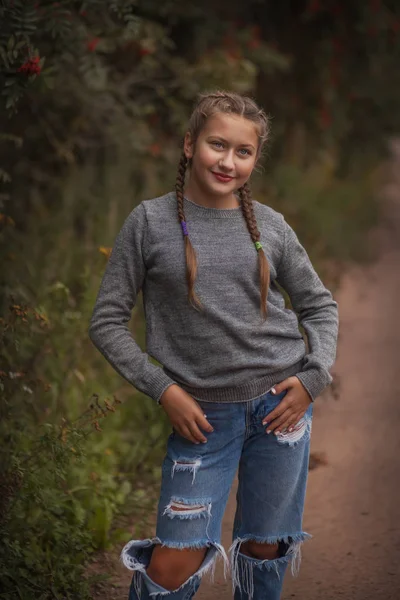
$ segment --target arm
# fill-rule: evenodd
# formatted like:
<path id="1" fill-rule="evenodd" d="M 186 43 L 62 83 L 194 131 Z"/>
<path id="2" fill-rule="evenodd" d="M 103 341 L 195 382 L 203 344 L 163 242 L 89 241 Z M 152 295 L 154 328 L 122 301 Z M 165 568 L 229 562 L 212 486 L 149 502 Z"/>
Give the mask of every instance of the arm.
<path id="1" fill-rule="evenodd" d="M 93 343 L 119 374 L 139 390 L 158 401 L 165 390 L 175 382 L 166 375 L 161 367 L 152 364 L 147 353 L 143 352 L 132 336 L 127 326 L 137 299 L 137 295 L 142 287 L 146 273 L 146 269 L 144 256 L 146 243 L 147 220 L 143 205 L 139 205 L 128 216 L 117 237 L 100 286 L 90 323 L 89 336 Z"/>
<path id="2" fill-rule="evenodd" d="M 303 369 L 297 376 L 313 400 L 331 383 L 332 378 L 329 372 L 335 360 L 338 329 L 338 316 L 337 303 L 333 300 L 332 295 L 325 287 L 315 271 L 307 254 L 292 228 L 285 221 L 285 232 L 283 253 L 278 271 L 278 283 L 283 287 L 290 297 L 293 307 L 307 335 L 308 343 L 308 352 L 305 358 Z"/>

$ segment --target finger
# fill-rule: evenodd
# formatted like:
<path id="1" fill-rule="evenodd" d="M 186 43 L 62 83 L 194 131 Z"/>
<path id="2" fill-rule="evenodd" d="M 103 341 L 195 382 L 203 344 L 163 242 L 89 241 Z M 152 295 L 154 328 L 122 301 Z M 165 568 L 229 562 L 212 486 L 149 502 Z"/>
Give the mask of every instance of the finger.
<path id="1" fill-rule="evenodd" d="M 271 412 L 266 414 L 262 422 L 264 425 L 271 422 L 275 419 L 280 417 L 288 408 L 291 404 L 292 398 L 289 393 Z"/>
<path id="2" fill-rule="evenodd" d="M 298 413 L 295 418 L 291 420 L 291 422 L 288 427 L 288 431 L 291 432 L 292 432 L 301 419 L 304 415 L 302 413 Z"/>
<path id="3" fill-rule="evenodd" d="M 276 433 L 280 431 L 282 425 L 286 422 L 292 418 L 293 414 L 290 410 L 287 410 L 278 418 L 268 424 L 266 431 L 268 433 L 274 432 Z"/>
<path id="4" fill-rule="evenodd" d="M 275 431 L 275 435 L 280 435 L 278 434 L 286 432 L 291 433 L 293 430 L 294 426 L 292 425 L 293 419 L 293 417 L 290 417 L 278 426 L 278 427 Z"/>
<path id="5" fill-rule="evenodd" d="M 180 427 L 179 432 L 181 436 L 190 441 L 196 444 L 197 444 L 201 443 L 194 437 L 189 429 L 186 425 L 184 425 Z"/>
<path id="6" fill-rule="evenodd" d="M 197 441 L 204 443 L 207 442 L 207 439 L 198 427 L 195 421 L 194 421 L 190 423 L 189 422 L 188 427 L 191 433 Z"/>
<path id="7" fill-rule="evenodd" d="M 204 414 L 201 413 L 197 416 L 196 414 L 196 422 L 199 427 L 204 430 L 209 432 L 213 432 L 215 430 L 209 422 Z"/>

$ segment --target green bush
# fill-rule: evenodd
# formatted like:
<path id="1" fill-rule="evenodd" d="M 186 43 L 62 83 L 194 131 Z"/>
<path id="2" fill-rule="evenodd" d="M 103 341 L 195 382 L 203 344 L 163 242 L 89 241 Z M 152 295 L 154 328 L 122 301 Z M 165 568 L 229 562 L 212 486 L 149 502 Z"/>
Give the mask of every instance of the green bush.
<path id="1" fill-rule="evenodd" d="M 63 418 L 51 411 L 50 385 L 37 375 L 33 366 L 39 349 L 52 325 L 50 321 L 35 309 L 17 304 L 10 299 L 10 308 L 1 322 L 2 367 L 1 375 L 0 463 L 1 467 L 0 520 L 0 580 L 2 584 L 2 596 L 12 598 L 57 598 L 60 594 L 66 598 L 88 598 L 88 584 L 83 577 L 85 563 L 94 549 L 104 547 L 113 539 L 110 533 L 112 518 L 131 490 L 129 483 L 117 475 L 115 455 L 110 452 L 102 453 L 96 438 L 99 422 L 120 403 L 117 398 L 101 402 L 94 396 L 87 410 L 74 420 Z"/>

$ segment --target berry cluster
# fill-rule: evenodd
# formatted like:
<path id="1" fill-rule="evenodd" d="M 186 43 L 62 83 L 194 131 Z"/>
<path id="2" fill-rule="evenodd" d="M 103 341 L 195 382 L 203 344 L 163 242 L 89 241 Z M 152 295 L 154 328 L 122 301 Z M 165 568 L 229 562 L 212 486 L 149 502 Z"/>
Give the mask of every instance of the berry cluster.
<path id="1" fill-rule="evenodd" d="M 19 67 L 18 72 L 21 72 L 26 74 L 27 75 L 32 75 L 34 74 L 39 75 L 41 71 L 41 67 L 39 63 L 40 58 L 38 56 L 30 58 Z"/>

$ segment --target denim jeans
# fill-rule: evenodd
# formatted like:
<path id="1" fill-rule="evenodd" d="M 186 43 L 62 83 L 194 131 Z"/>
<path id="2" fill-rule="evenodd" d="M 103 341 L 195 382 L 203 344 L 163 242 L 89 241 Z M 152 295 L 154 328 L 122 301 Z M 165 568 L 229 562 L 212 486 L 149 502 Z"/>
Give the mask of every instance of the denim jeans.
<path id="1" fill-rule="evenodd" d="M 286 568 L 290 561 L 293 575 L 299 570 L 301 544 L 310 535 L 302 531 L 302 520 L 307 479 L 313 403 L 291 433 L 284 431 L 278 435 L 266 433 L 262 420 L 283 398 L 286 392 L 276 395 L 268 392 L 257 398 L 246 402 L 228 403 L 198 402 L 215 431 L 206 434 L 208 442 L 204 444 L 194 444 L 174 432 L 168 437 L 167 449 L 162 468 L 162 479 L 157 518 L 156 537 L 148 540 L 132 540 L 125 545 L 120 555 L 125 565 L 134 572 L 128 600 L 148 600 L 166 597 L 166 600 L 188 600 L 193 597 L 204 574 L 214 570 L 217 557 L 221 557 L 232 576 L 234 600 L 279 600 Z M 160 586 L 149 578 L 146 572 L 155 543 L 172 548 L 207 548 L 204 560 L 199 569 L 178 588 L 171 591 Z M 220 542 L 222 518 L 237 468 L 239 477 L 236 511 L 229 559 Z M 280 545 L 277 559 L 256 559 L 241 552 L 241 544 L 246 541 Z"/>

